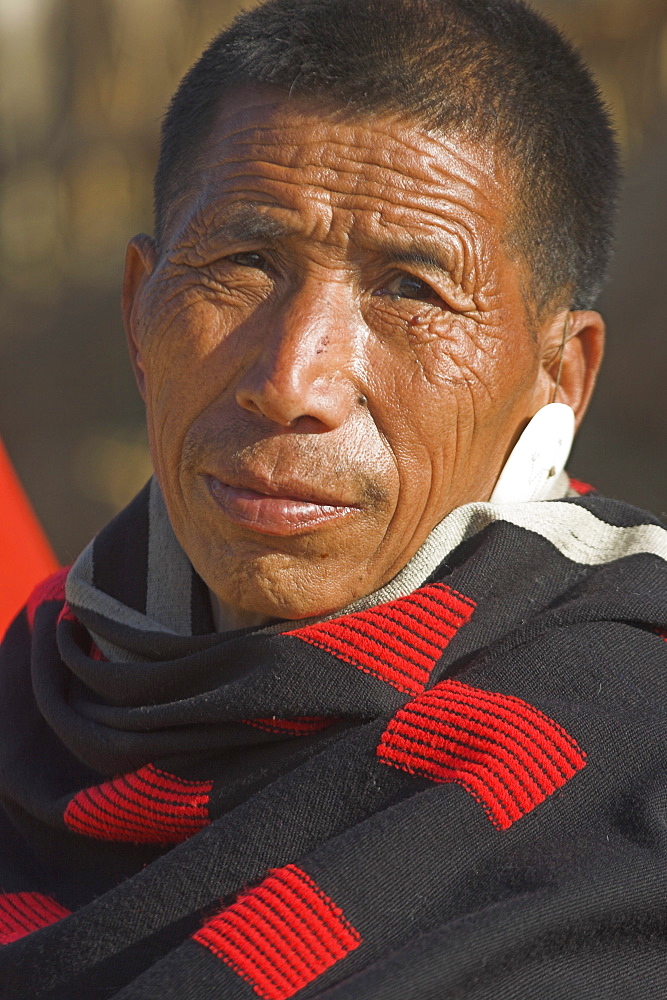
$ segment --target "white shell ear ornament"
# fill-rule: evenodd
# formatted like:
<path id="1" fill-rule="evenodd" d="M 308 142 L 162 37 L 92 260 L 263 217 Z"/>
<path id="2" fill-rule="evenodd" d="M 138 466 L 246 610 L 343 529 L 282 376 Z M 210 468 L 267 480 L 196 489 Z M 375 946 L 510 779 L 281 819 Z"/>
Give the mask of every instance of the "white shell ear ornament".
<path id="1" fill-rule="evenodd" d="M 555 480 L 562 472 L 569 456 L 574 438 L 575 424 L 574 412 L 569 405 L 561 403 L 549 403 L 540 409 L 533 417 L 524 430 L 506 462 L 490 498 L 490 502 L 499 504 L 535 501 L 546 499 Z"/>
<path id="2" fill-rule="evenodd" d="M 569 312 L 565 324 L 558 371 L 552 401 L 541 408 L 530 420 L 509 456 L 500 474 L 490 498 L 490 503 L 503 504 L 536 501 L 547 499 L 556 479 L 563 472 L 573 444 L 575 429 L 575 417 L 573 409 L 568 405 L 554 401 L 559 386 L 569 323 Z"/>

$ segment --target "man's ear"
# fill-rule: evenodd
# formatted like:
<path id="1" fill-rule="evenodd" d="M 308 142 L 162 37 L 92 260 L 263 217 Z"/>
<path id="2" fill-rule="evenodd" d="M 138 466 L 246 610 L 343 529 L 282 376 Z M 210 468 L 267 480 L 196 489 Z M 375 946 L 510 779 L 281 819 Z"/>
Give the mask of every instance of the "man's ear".
<path id="1" fill-rule="evenodd" d="M 146 281 L 153 271 L 157 257 L 156 242 L 147 234 L 139 234 L 130 241 L 127 247 L 122 292 L 122 311 L 130 358 L 136 381 L 141 395 L 145 400 L 145 379 L 141 349 L 143 332 L 139 324 L 139 308 L 143 291 Z"/>
<path id="2" fill-rule="evenodd" d="M 594 311 L 584 310 L 568 312 L 562 311 L 552 318 L 541 332 L 543 376 L 541 380 L 541 394 L 549 397 L 543 399 L 541 405 L 554 401 L 568 404 L 574 410 L 577 430 L 582 420 L 590 401 L 604 353 L 605 325 L 601 315 Z"/>

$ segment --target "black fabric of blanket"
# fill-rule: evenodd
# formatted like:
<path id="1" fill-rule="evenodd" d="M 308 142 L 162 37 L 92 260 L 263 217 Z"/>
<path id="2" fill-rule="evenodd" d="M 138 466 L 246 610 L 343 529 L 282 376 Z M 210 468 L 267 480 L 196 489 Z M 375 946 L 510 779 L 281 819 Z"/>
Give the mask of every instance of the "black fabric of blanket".
<path id="1" fill-rule="evenodd" d="M 180 632 L 151 616 L 147 563 L 152 545 L 148 487 L 94 542 L 84 571 L 58 574 L 39 587 L 6 636 L 0 655 L 0 996 L 9 1000 L 154 1000 L 289 1000 L 446 1000 L 667 997 L 667 531 L 649 514 L 594 496 L 501 508 L 477 503 L 449 515 L 450 546 L 421 587 L 390 601 L 311 624 L 283 623 L 279 629 L 214 634 L 206 588 L 189 567 L 187 582 L 187 622 Z"/>

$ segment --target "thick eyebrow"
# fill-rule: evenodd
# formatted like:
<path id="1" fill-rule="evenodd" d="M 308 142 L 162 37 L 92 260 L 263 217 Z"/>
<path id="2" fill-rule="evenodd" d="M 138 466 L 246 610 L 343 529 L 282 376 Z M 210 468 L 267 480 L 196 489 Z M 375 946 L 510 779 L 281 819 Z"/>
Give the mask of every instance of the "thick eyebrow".
<path id="1" fill-rule="evenodd" d="M 392 263 L 411 265 L 418 267 L 424 267 L 434 271 L 441 271 L 444 273 L 449 273 L 449 266 L 441 259 L 431 252 L 421 249 L 403 249 L 405 250 L 387 248 L 388 252 L 386 253 L 388 260 Z"/>
<path id="2" fill-rule="evenodd" d="M 205 236 L 206 242 L 221 240 L 232 243 L 259 242 L 272 243 L 294 234 L 294 229 L 277 220 L 271 216 L 258 210 L 256 205 L 245 202 L 232 207 L 224 216 Z"/>
<path id="3" fill-rule="evenodd" d="M 399 239 L 393 240 L 384 236 L 376 245 L 388 263 L 408 265 L 417 268 L 424 268 L 432 272 L 441 274 L 456 280 L 460 279 L 461 264 L 452 248 L 443 246 L 433 239 L 426 237 L 421 239 L 412 237 L 405 240 Z"/>

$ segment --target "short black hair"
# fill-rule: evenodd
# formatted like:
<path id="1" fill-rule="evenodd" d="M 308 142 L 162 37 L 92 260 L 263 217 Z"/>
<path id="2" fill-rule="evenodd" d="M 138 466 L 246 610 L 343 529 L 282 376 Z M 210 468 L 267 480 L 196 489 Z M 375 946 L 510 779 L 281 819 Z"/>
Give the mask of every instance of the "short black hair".
<path id="1" fill-rule="evenodd" d="M 272 84 L 289 92 L 339 105 L 354 115 L 397 114 L 430 130 L 461 135 L 497 148 L 505 156 L 515 182 L 515 209 L 506 238 L 528 264 L 528 301 L 538 316 L 546 307 L 590 308 L 602 287 L 612 253 L 613 231 L 620 176 L 619 157 L 613 127 L 596 85 L 577 53 L 552 24 L 520 0 L 269 0 L 242 14 L 216 37 L 181 82 L 165 115 L 155 186 L 156 238 L 161 241 L 170 203 L 186 188 L 189 168 L 211 132 L 226 92 L 248 83 Z"/>

